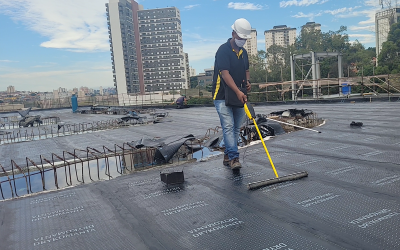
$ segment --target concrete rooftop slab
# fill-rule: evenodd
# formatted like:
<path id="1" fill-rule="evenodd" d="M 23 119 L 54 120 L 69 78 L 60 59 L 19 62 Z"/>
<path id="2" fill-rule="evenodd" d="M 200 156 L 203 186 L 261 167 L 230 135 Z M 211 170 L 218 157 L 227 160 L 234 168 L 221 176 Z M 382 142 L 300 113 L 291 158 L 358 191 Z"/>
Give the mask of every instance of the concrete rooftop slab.
<path id="1" fill-rule="evenodd" d="M 278 184 L 251 191 L 247 191 L 247 183 L 275 177 L 260 143 L 240 150 L 243 168 L 237 173 L 222 165 L 222 156 L 215 156 L 204 162 L 188 163 L 169 170 L 184 170 L 185 183 L 181 185 L 167 186 L 160 181 L 160 169 L 154 169 L 123 176 L 107 181 L 96 182 L 66 189 L 0 202 L 0 249 L 217 249 L 286 249 L 400 249 L 400 160 L 399 155 L 400 143 L 399 116 L 397 112 L 400 102 L 381 102 L 377 103 L 359 103 L 313 104 L 270 106 L 255 106 L 255 112 L 264 114 L 289 108 L 310 109 L 326 120 L 326 124 L 316 129 L 323 132 L 319 134 L 309 131 L 299 131 L 275 137 L 266 143 L 279 174 L 284 175 L 305 170 L 309 173 L 309 177 L 295 181 Z M 209 128 L 219 124 L 214 107 L 170 110 L 172 122 L 112 130 L 95 133 L 13 144 L 0 146 L 0 152 L 12 149 L 16 156 L 26 154 L 45 154 L 47 150 L 63 150 L 87 144 L 116 143 L 148 137 L 172 135 L 203 134 Z M 351 120 L 364 122 L 363 128 L 350 128 Z M 37 149 L 33 153 L 29 149 L 33 144 Z M 1 153 L 3 158 L 11 159 L 9 155 Z"/>

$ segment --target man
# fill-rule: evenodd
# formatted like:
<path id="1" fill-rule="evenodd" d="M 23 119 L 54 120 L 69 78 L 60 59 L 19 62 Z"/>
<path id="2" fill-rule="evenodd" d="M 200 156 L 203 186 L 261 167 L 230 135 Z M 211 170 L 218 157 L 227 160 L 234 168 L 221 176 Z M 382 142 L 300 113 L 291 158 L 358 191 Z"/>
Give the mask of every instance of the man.
<path id="1" fill-rule="evenodd" d="M 241 168 L 237 143 L 241 126 L 243 123 L 246 115 L 243 106 L 247 101 L 246 90 L 250 92 L 251 88 L 250 81 L 249 64 L 247 52 L 243 47 L 247 39 L 251 38 L 251 24 L 245 19 L 241 18 L 236 20 L 232 26 L 232 37 L 225 44 L 221 45 L 216 53 L 215 60 L 214 69 L 213 88 L 212 88 L 214 104 L 218 113 L 223 133 L 225 148 L 223 164 L 229 165 L 232 170 Z M 237 105 L 228 104 L 232 102 Z M 226 90 L 229 95 L 226 96 Z"/>
<path id="2" fill-rule="evenodd" d="M 176 100 L 176 102 L 177 108 L 180 109 L 186 107 L 187 104 L 187 100 L 185 95 L 184 95 L 180 97 Z"/>

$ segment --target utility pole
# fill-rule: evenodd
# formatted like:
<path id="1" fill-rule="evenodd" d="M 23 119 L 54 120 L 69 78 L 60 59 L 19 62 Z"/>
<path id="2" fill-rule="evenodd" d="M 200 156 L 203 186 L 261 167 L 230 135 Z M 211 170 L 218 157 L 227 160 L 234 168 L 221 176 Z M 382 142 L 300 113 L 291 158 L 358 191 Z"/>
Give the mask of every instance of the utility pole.
<path id="1" fill-rule="evenodd" d="M 361 81 L 362 79 L 361 84 L 362 86 L 361 91 L 361 95 L 363 95 L 364 91 L 364 85 L 363 76 L 364 78 L 363 71 L 363 65 L 362 68 L 362 77 Z"/>
<path id="2" fill-rule="evenodd" d="M 152 85 L 149 85 L 150 91 L 149 90 L 150 100 L 151 105 L 152 103 L 151 93 L 152 89 Z"/>
<path id="3" fill-rule="evenodd" d="M 264 65 L 265 63 L 266 77 L 266 83 L 268 83 L 268 73 L 267 62 L 267 58 L 265 58 Z"/>
<path id="4" fill-rule="evenodd" d="M 390 78 L 389 80 L 390 75 L 388 73 L 388 78 L 387 82 L 388 86 L 388 99 L 390 103 Z"/>

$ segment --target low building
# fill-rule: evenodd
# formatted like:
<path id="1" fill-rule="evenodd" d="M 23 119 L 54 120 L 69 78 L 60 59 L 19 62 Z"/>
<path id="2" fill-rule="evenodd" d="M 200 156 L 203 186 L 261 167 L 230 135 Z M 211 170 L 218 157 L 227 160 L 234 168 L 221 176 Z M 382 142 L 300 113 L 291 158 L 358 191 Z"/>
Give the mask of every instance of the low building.
<path id="1" fill-rule="evenodd" d="M 42 101 L 46 100 L 50 100 L 54 99 L 54 93 L 52 92 L 43 92 L 39 94 L 40 96 L 40 100 Z"/>
<path id="2" fill-rule="evenodd" d="M 249 56 L 250 55 L 257 56 L 258 52 L 257 47 L 257 33 L 256 29 L 252 29 L 251 32 L 251 38 L 247 40 L 244 46 Z"/>
<path id="3" fill-rule="evenodd" d="M 306 24 L 302 26 L 301 31 L 301 32 L 305 31 L 309 32 L 316 31 L 321 31 L 321 24 L 320 24 L 313 22 L 307 22 Z"/>
<path id="4" fill-rule="evenodd" d="M 198 80 L 198 84 L 200 87 L 204 87 L 208 85 L 211 85 L 213 81 L 214 67 L 207 69 L 204 70 L 205 72 L 198 75 L 197 80 Z"/>

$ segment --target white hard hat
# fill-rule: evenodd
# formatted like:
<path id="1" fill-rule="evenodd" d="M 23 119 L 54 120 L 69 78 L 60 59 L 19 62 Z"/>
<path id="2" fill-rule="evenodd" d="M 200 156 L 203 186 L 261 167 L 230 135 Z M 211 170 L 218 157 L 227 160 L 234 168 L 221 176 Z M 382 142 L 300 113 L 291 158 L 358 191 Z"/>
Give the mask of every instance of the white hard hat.
<path id="1" fill-rule="evenodd" d="M 237 34 L 240 38 L 245 39 L 250 39 L 251 37 L 251 26 L 249 22 L 245 19 L 243 18 L 239 18 L 241 19 L 237 19 L 231 27 Z"/>

